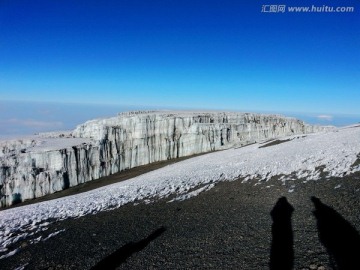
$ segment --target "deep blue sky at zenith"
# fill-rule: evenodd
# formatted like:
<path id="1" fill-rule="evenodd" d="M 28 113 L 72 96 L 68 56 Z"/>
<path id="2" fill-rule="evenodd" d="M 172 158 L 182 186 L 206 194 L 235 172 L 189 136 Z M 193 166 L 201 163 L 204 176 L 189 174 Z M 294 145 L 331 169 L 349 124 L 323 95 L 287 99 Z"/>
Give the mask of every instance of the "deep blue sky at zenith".
<path id="1" fill-rule="evenodd" d="M 271 112 L 296 112 L 333 115 L 338 114 L 360 114 L 360 2 L 349 0 L 285 0 L 281 4 L 297 6 L 325 5 L 334 6 L 355 6 L 355 13 L 261 13 L 262 4 L 278 4 L 278 1 L 263 0 L 233 1 L 162 0 L 76 1 L 64 0 L 50 1 L 0 0 L 0 101 L 25 101 L 90 103 L 128 106 L 189 108 Z M 14 120 L 21 117 L 14 111 Z"/>

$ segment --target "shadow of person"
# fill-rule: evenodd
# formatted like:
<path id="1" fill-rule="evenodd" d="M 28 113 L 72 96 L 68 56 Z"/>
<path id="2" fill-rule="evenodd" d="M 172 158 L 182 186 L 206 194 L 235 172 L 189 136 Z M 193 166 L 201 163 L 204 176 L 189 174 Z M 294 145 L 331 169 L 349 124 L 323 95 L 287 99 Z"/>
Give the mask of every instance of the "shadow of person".
<path id="1" fill-rule="evenodd" d="M 271 246 L 270 261 L 269 265 L 271 270 L 288 270 L 293 268 L 294 259 L 293 240 L 293 233 L 292 229 L 291 218 L 294 208 L 287 201 L 286 197 L 281 197 L 277 202 L 274 207 L 270 213 L 273 220 L 272 229 L 272 241 Z"/>
<path id="2" fill-rule="evenodd" d="M 330 257 L 330 261 L 334 269 L 346 270 L 349 269 L 360 269 L 360 238 L 359 234 L 354 227 L 332 208 L 324 204 L 317 197 L 311 197 L 312 202 L 314 203 L 315 209 L 313 212 L 317 220 L 317 224 L 319 239 L 326 249 Z"/>
<path id="3" fill-rule="evenodd" d="M 105 269 L 108 270 L 115 269 L 123 263 L 133 254 L 140 251 L 146 247 L 150 242 L 154 240 L 166 231 L 166 227 L 160 227 L 160 228 L 156 230 L 146 238 L 134 243 L 132 242 L 129 243 L 123 246 L 117 250 L 113 253 L 103 259 L 93 267 L 90 269 L 95 270 L 101 270 Z"/>

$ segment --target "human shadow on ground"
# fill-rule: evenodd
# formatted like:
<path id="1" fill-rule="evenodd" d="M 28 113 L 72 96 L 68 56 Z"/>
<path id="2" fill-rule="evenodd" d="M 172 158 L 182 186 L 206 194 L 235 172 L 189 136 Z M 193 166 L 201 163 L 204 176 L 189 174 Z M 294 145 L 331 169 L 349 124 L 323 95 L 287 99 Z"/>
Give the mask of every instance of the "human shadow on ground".
<path id="1" fill-rule="evenodd" d="M 293 237 L 291 218 L 294 209 L 291 204 L 287 201 L 286 197 L 280 197 L 274 207 L 270 213 L 273 220 L 272 229 L 272 241 L 271 246 L 270 261 L 269 265 L 271 270 L 289 270 L 293 268 L 294 260 Z"/>
<path id="2" fill-rule="evenodd" d="M 314 203 L 315 209 L 313 213 L 317 220 L 317 224 L 319 239 L 326 249 L 330 257 L 330 262 L 333 268 L 341 270 L 354 269 L 360 269 L 360 236 L 356 229 L 336 211 L 323 203 L 316 197 L 311 197 L 312 202 Z"/>
<path id="3" fill-rule="evenodd" d="M 161 235 L 166 231 L 166 227 L 160 227 L 160 228 L 156 230 L 146 238 L 134 243 L 132 242 L 129 243 L 123 246 L 117 250 L 113 253 L 103 259 L 93 267 L 90 269 L 95 270 L 105 269 L 108 270 L 115 269 L 125 262 L 127 258 L 128 258 L 133 254 L 142 250 L 151 242 Z"/>

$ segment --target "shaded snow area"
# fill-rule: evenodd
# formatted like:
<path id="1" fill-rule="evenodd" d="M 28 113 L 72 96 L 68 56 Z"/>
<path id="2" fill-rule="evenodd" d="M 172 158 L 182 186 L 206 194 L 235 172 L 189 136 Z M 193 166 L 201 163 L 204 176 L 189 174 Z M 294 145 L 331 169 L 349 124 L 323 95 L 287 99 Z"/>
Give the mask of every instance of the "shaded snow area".
<path id="1" fill-rule="evenodd" d="M 320 175 L 329 177 L 346 175 L 360 170 L 357 160 L 360 156 L 360 127 L 349 127 L 334 131 L 303 136 L 296 136 L 283 139 L 285 141 L 276 144 L 272 143 L 253 144 L 245 147 L 216 152 L 186 160 L 145 174 L 132 179 L 76 195 L 6 210 L 0 212 L 0 257 L 8 256 L 15 253 L 20 247 L 20 243 L 26 241 L 33 243 L 40 241 L 39 232 L 45 231 L 50 223 L 69 218 L 74 218 L 116 208 L 128 203 L 148 202 L 173 195 L 177 201 L 189 198 L 212 188 L 216 182 L 235 180 L 239 178 L 243 181 L 252 181 L 256 184 L 270 179 L 276 175 L 280 181 L 299 179 L 306 181 L 319 179 Z"/>

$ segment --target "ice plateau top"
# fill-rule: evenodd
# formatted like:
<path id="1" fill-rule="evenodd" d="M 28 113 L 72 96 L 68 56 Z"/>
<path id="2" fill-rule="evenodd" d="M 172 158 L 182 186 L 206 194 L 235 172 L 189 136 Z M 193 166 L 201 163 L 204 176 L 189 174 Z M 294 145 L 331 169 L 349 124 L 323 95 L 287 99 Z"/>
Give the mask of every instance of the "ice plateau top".
<path id="1" fill-rule="evenodd" d="M 80 125 L 70 132 L 58 133 L 46 133 L 22 139 L 0 141 L 0 207 L 8 206 L 22 201 L 39 197 L 59 191 L 92 180 L 138 166 L 154 162 L 250 144 L 256 142 L 292 135 L 312 133 L 332 129 L 327 127 L 309 125 L 299 120 L 278 115 L 268 115 L 249 113 L 225 112 L 183 112 L 161 111 L 137 111 L 124 113 L 110 118 L 92 120 Z"/>

